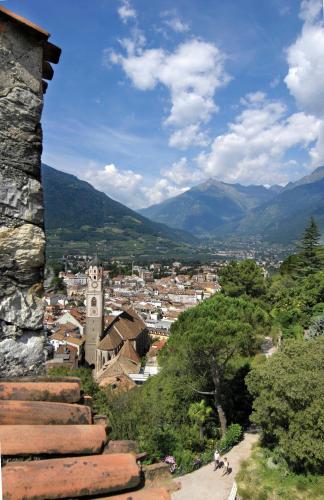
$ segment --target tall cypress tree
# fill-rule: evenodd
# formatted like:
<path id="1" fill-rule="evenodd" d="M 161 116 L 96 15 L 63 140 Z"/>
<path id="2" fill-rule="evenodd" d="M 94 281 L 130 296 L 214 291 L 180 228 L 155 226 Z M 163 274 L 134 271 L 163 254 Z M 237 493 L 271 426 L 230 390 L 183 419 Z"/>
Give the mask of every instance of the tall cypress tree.
<path id="1" fill-rule="evenodd" d="M 309 272 L 316 271 L 320 267 L 320 263 L 317 252 L 320 242 L 321 234 L 314 218 L 312 216 L 309 222 L 304 231 L 301 241 L 301 254 L 302 262 L 305 267 L 304 272 Z"/>

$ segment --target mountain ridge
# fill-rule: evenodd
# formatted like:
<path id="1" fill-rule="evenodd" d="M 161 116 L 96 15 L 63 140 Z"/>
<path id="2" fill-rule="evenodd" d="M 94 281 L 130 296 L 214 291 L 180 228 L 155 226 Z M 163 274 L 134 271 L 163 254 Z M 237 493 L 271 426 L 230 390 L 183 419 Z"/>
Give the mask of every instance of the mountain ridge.
<path id="1" fill-rule="evenodd" d="M 184 246 L 197 243 L 197 239 L 192 235 L 181 230 L 174 229 L 162 224 L 153 222 L 103 193 L 97 190 L 90 184 L 73 175 L 58 170 L 42 163 L 42 180 L 44 192 L 45 226 L 48 242 L 48 248 L 51 253 L 59 254 L 59 246 L 64 247 L 65 251 L 83 249 L 85 254 L 92 247 L 94 252 L 96 244 L 106 248 L 107 253 L 112 248 L 118 252 L 126 249 L 128 242 L 130 247 L 128 254 L 137 253 L 147 245 L 153 252 L 154 247 L 162 251 L 164 246 L 175 249 L 179 246 Z"/>
<path id="2" fill-rule="evenodd" d="M 231 184 L 213 179 L 208 180 L 175 197 L 169 199 L 163 202 L 139 211 L 139 213 L 150 218 L 157 222 L 166 223 L 168 220 L 170 225 L 175 228 L 180 228 L 189 231 L 199 237 L 206 236 L 206 234 L 225 223 L 233 221 L 242 216 L 249 210 L 263 202 L 271 198 L 276 195 L 263 186 L 259 185 L 243 186 L 239 184 Z"/>
<path id="3" fill-rule="evenodd" d="M 144 209 L 139 212 L 149 217 L 153 220 L 161 222 L 165 219 L 169 218 L 173 227 L 189 230 L 197 236 L 208 238 L 222 238 L 232 236 L 240 238 L 260 237 L 271 242 L 288 243 L 298 239 L 310 216 L 317 218 L 322 231 L 324 231 L 324 166 L 319 166 L 311 173 L 294 182 L 290 182 L 285 186 L 274 185 L 267 188 L 263 186 L 243 186 L 239 184 L 229 184 L 212 179 L 193 187 L 184 193 L 159 204 Z M 209 194 L 205 199 L 201 199 L 200 192 Z M 201 202 L 206 204 L 201 208 Z"/>

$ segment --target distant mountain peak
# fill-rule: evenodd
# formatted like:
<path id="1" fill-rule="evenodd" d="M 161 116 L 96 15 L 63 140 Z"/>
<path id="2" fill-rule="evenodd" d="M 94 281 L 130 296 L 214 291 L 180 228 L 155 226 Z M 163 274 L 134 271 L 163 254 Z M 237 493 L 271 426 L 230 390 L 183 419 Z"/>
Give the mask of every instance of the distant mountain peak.
<path id="1" fill-rule="evenodd" d="M 319 175 L 317 174 L 324 176 L 324 166 L 320 166 L 318 167 L 313 171 L 311 175 Z"/>

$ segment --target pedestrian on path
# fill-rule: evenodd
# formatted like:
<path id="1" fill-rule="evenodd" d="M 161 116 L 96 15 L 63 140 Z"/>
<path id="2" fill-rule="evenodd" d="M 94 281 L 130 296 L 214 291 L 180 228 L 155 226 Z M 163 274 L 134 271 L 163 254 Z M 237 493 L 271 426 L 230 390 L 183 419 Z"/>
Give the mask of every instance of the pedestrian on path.
<path id="1" fill-rule="evenodd" d="M 223 475 L 228 474 L 229 474 L 229 463 L 227 457 L 225 457 L 224 460 L 224 471 Z"/>
<path id="2" fill-rule="evenodd" d="M 214 471 L 219 467 L 220 463 L 220 454 L 217 448 L 216 447 L 214 454 Z"/>

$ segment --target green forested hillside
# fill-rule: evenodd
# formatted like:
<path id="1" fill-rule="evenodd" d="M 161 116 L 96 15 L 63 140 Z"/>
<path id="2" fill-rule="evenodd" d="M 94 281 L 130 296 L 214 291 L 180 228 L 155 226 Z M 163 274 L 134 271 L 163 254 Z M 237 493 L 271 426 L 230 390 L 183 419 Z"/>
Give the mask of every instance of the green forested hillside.
<path id="1" fill-rule="evenodd" d="M 146 254 L 162 255 L 168 251 L 172 254 L 191 252 L 190 245 L 196 242 L 195 237 L 183 231 L 172 229 L 162 224 L 155 223 L 138 214 L 120 203 L 113 200 L 87 183 L 72 175 L 61 172 L 46 165 L 42 165 L 42 179 L 44 190 L 45 220 L 45 226 L 48 244 L 47 251 L 48 256 L 57 257 L 65 253 L 75 253 L 90 254 L 94 252 L 96 247 L 107 256 L 116 256 Z"/>
<path id="2" fill-rule="evenodd" d="M 244 236 L 259 235 L 268 241 L 280 243 L 287 243 L 299 238 L 304 226 L 310 216 L 314 216 L 320 228 L 322 233 L 324 233 L 324 166 L 314 172 L 312 176 L 308 176 L 294 184 L 290 184 L 273 199 L 253 210 L 231 227 L 223 228 L 223 235 L 227 233 L 234 233 L 239 236 Z"/>

